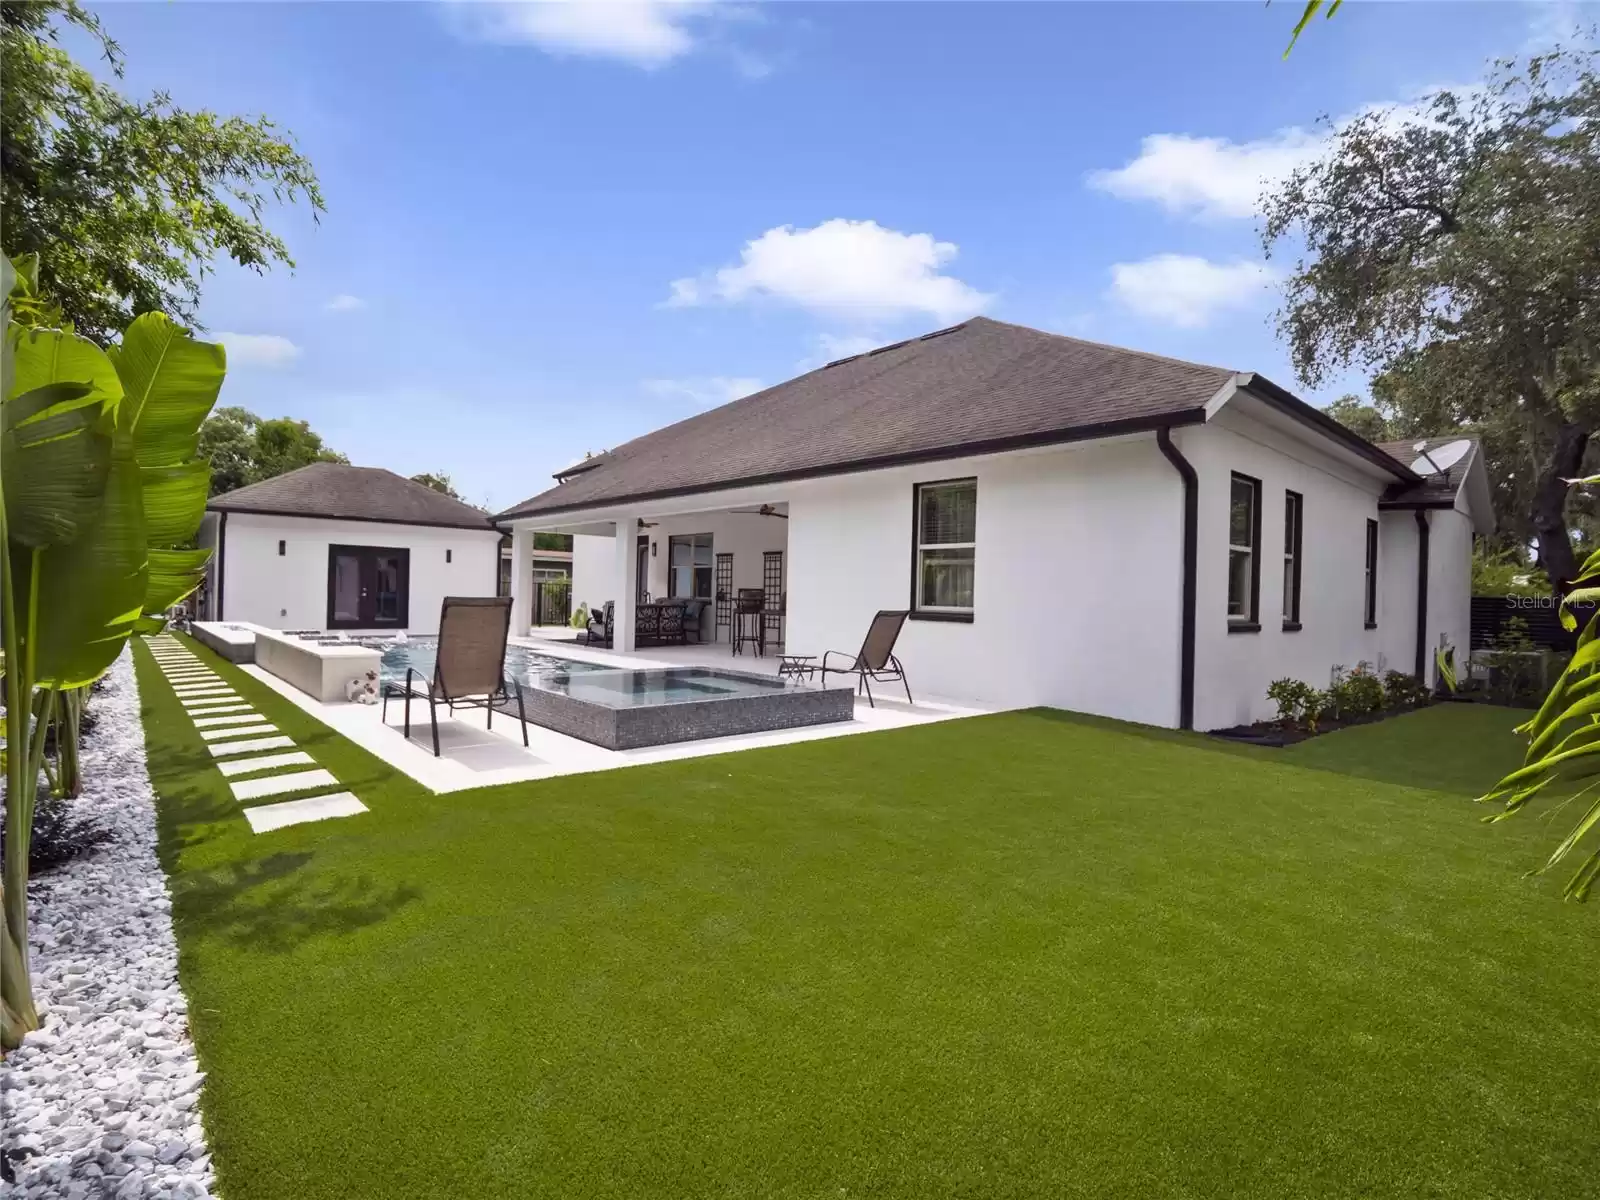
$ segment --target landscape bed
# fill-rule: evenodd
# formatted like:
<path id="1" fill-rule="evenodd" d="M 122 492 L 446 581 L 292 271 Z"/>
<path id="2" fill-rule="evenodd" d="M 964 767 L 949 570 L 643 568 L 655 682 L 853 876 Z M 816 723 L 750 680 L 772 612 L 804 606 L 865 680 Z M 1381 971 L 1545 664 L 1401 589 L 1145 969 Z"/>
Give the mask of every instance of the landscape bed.
<path id="1" fill-rule="evenodd" d="M 1038 710 L 445 795 L 429 793 L 238 670 L 216 669 L 368 804 L 365 816 L 252 835 L 190 723 L 142 656 L 145 715 L 185 983 L 207 1084 L 202 1103 L 222 1194 L 233 1200 L 551 1196 L 1222 1197 L 1579 1196 L 1600 1167 L 1590 1047 L 1599 1035 L 1600 909 L 1561 903 L 1559 878 L 1523 878 L 1548 853 L 1549 827 L 1533 819 L 1485 826 L 1469 798 L 1518 759 L 1513 712 L 1447 704 L 1274 751 Z"/>

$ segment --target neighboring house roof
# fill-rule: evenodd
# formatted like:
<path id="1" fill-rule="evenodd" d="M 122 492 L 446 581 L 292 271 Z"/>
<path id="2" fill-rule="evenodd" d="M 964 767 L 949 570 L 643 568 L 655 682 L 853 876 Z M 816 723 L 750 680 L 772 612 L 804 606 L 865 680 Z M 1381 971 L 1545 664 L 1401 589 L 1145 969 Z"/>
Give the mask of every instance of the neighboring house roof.
<path id="1" fill-rule="evenodd" d="M 387 470 L 322 461 L 210 499 L 207 509 L 215 511 L 459 528 L 496 532 L 486 512 Z"/>
<path id="2" fill-rule="evenodd" d="M 1397 490 L 1385 497 L 1385 504 L 1400 507 L 1451 507 L 1480 450 L 1478 440 L 1457 434 L 1436 437 L 1403 439 L 1373 443 L 1381 450 L 1407 467 L 1420 458 L 1424 451 L 1432 452 L 1449 443 L 1463 440 L 1471 442 L 1472 449 L 1456 461 L 1442 474 L 1426 469 L 1426 464 L 1416 472 L 1422 476 L 1421 482 Z M 1421 442 L 1423 450 L 1415 449 Z"/>
<path id="3" fill-rule="evenodd" d="M 1232 383 L 1257 388 L 1264 398 L 1406 481 L 1415 482 L 1408 471 L 1329 418 L 1258 376 L 1095 343 L 978 317 L 956 326 L 841 360 L 781 384 L 650 433 L 565 469 L 557 485 L 499 514 L 498 520 L 577 510 L 605 504 L 1109 436 L 1205 420 L 1207 404 Z"/>

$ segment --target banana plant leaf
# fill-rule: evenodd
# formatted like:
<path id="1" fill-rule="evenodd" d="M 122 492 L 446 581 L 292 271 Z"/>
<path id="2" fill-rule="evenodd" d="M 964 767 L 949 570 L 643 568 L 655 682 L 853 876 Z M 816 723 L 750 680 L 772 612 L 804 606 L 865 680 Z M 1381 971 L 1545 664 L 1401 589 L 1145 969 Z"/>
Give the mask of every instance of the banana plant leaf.
<path id="1" fill-rule="evenodd" d="M 64 545 L 33 552 L 33 568 L 36 573 L 38 630 L 35 677 L 41 686 L 65 689 L 93 682 L 109 668 L 123 648 L 143 608 L 148 583 L 148 547 L 144 530 L 141 471 L 133 455 L 132 438 L 119 433 L 115 439 L 98 522 L 83 536 Z"/>
<path id="2" fill-rule="evenodd" d="M 148 554 L 149 567 L 147 588 L 143 607 L 145 614 L 153 617 L 162 614 L 198 588 L 204 579 L 205 567 L 212 552 L 208 549 L 173 550 L 169 549 L 149 549 Z"/>
<path id="3" fill-rule="evenodd" d="M 31 549 L 66 542 L 78 537 L 98 516 L 101 495 L 110 461 L 111 439 L 92 385 L 59 381 L 24 392 L 4 404 L 0 430 L 0 479 L 6 508 L 8 537 Z"/>
<path id="4" fill-rule="evenodd" d="M 183 466 L 196 460 L 200 425 L 215 404 L 225 375 L 226 357 L 222 345 L 197 341 L 162 313 L 145 313 L 131 324 L 111 357 L 127 397 L 126 410 L 118 425 L 133 432 L 138 464 L 147 468 Z"/>
<path id="5" fill-rule="evenodd" d="M 110 422 L 123 396 L 123 387 L 107 355 L 90 341 L 60 330 L 24 330 L 10 325 L 6 331 L 5 356 L 10 385 L 0 422 L 0 461 L 9 536 L 27 547 L 42 547 L 68 542 L 81 535 L 95 521 L 111 455 Z"/>
<path id="6" fill-rule="evenodd" d="M 211 480 L 211 467 L 206 461 L 197 461 L 179 466 L 141 468 L 147 544 L 153 548 L 169 547 L 192 539 L 203 517 Z"/>

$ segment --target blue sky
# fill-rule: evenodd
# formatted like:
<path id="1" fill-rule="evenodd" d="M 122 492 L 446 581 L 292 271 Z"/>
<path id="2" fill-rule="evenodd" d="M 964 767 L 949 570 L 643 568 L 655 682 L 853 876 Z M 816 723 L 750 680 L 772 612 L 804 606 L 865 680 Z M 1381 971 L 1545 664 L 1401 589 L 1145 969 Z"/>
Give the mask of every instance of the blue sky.
<path id="1" fill-rule="evenodd" d="M 719 4 L 639 2 L 622 4 L 140 4 L 99 9 L 128 56 L 127 90 L 167 89 L 180 105 L 270 116 L 291 131 L 320 174 L 330 209 L 319 225 L 292 209 L 271 214 L 299 265 L 261 277 L 223 265 L 205 289 L 200 319 L 231 344 L 225 403 L 306 419 L 358 464 L 448 472 L 469 499 L 498 509 L 545 488 L 552 471 L 579 457 L 839 356 L 982 313 L 1018 323 L 1295 380 L 1272 328 L 1272 266 L 1263 264 L 1250 208 L 1260 182 L 1315 150 L 1312 122 L 1480 78 L 1487 58 L 1528 49 L 1600 16 L 1596 4 L 1350 4 L 1280 58 L 1299 4 Z"/>

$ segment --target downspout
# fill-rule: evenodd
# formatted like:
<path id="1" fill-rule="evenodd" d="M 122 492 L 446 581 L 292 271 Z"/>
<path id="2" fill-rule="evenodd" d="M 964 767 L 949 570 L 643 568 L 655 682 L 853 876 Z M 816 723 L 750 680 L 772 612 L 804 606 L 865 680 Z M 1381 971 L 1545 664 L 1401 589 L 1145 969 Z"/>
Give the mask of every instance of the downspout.
<path id="1" fill-rule="evenodd" d="M 1427 512 L 1421 508 L 1414 510 L 1418 533 L 1418 562 L 1416 640 L 1414 673 L 1419 683 L 1424 682 L 1427 663 L 1427 627 L 1430 533 L 1430 524 Z"/>
<path id="2" fill-rule="evenodd" d="M 215 615 L 214 619 L 219 622 L 224 621 L 225 557 L 228 512 L 224 510 L 220 513 L 218 541 L 216 552 L 217 565 L 216 576 Z"/>
<path id="3" fill-rule="evenodd" d="M 1187 731 L 1194 728 L 1194 688 L 1196 641 L 1198 501 L 1198 483 L 1196 471 L 1171 440 L 1171 426 L 1157 428 L 1157 443 L 1163 454 L 1179 473 L 1184 485 L 1184 516 L 1181 599 L 1182 609 L 1180 653 L 1180 702 L 1179 727 Z"/>

